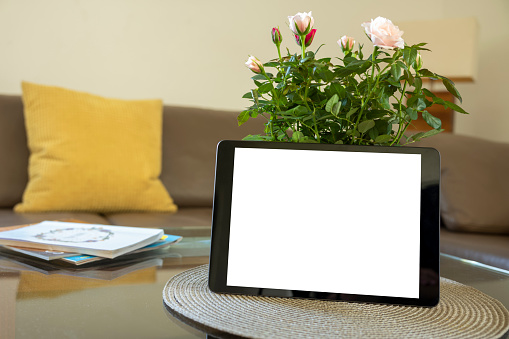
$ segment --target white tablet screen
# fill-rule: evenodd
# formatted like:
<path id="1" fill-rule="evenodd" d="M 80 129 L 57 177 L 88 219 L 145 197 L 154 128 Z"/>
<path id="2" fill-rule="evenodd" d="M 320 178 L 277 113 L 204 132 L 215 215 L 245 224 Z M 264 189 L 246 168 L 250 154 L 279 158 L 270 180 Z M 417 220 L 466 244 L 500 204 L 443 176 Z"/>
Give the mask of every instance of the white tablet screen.
<path id="1" fill-rule="evenodd" d="M 227 286 L 234 286 L 414 298 L 419 298 L 421 154 L 407 154 L 302 150 L 243 148 L 235 148 L 227 280 Z"/>

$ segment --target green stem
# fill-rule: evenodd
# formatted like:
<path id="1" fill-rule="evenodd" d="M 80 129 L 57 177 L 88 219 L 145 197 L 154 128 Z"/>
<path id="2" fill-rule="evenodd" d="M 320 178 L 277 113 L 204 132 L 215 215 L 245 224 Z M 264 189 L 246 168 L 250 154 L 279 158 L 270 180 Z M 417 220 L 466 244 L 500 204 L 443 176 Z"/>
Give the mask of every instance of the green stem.
<path id="1" fill-rule="evenodd" d="M 302 56 L 301 60 L 303 60 L 305 57 L 305 49 L 306 51 L 305 41 L 306 35 L 300 35 L 300 39 L 302 50 Z"/>
<path id="2" fill-rule="evenodd" d="M 404 97 L 407 84 L 407 82 L 405 79 L 400 99 L 398 101 L 399 106 L 398 107 L 398 113 L 400 120 L 399 126 L 398 127 L 398 131 L 395 138 L 390 145 L 391 146 L 399 143 L 408 126 L 408 122 L 404 127 L 402 132 L 402 124 L 404 124 L 404 120 L 402 114 L 402 102 Z"/>
<path id="3" fill-rule="evenodd" d="M 357 128 L 364 113 L 365 108 L 370 99 L 371 96 L 378 83 L 379 77 L 377 77 L 376 82 L 377 83 L 373 86 L 375 70 L 375 64 L 376 56 L 378 49 L 377 45 L 376 47 L 375 45 L 374 50 L 372 56 L 372 61 L 371 79 L 368 83 L 368 94 L 361 99 L 361 108 L 354 127 L 354 132 L 357 131 Z"/>
<path id="4" fill-rule="evenodd" d="M 314 107 L 313 112 L 313 118 L 314 128 L 316 139 L 318 142 L 319 143 L 321 142 L 321 138 L 318 131 L 316 117 L 316 110 Z"/>
<path id="5" fill-rule="evenodd" d="M 321 138 L 319 134 L 317 125 L 316 116 L 316 110 L 313 106 L 313 121 L 315 136 L 316 139 L 319 143 L 321 140 Z M 310 85 L 311 79 L 308 79 L 306 83 L 304 94 L 304 97 L 301 97 L 304 102 L 305 105 L 308 110 L 311 111 L 311 109 L 308 104 L 307 102 L 308 92 Z"/>
<path id="6" fill-rule="evenodd" d="M 279 106 L 279 99 L 272 80 L 266 73 L 263 69 L 262 73 L 265 77 L 271 84 L 272 88 L 271 91 L 274 101 L 275 99 L 276 108 L 278 112 L 282 112 Z M 269 125 L 271 137 L 273 141 L 275 140 L 274 131 L 274 122 L 277 118 L 275 113 L 273 111 L 271 114 L 270 122 L 269 120 Z"/>

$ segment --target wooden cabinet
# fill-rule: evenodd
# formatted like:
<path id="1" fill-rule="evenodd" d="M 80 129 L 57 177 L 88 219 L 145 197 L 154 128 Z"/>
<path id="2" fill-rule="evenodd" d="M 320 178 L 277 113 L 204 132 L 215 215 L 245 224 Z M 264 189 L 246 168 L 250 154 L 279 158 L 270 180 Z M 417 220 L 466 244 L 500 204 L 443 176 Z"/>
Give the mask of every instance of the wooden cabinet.
<path id="1" fill-rule="evenodd" d="M 435 104 L 427 109 L 428 112 L 442 121 L 442 127 L 444 130 L 444 132 L 453 132 L 454 115 L 454 111 L 452 109 L 446 108 L 440 105 Z M 411 123 L 407 129 L 407 131 L 411 131 L 415 130 L 422 131 L 427 131 L 432 129 L 422 118 L 422 117 L 419 113 L 419 118 Z M 447 101 L 454 102 L 454 96 L 447 91 L 439 92 L 432 92 L 438 97 Z"/>

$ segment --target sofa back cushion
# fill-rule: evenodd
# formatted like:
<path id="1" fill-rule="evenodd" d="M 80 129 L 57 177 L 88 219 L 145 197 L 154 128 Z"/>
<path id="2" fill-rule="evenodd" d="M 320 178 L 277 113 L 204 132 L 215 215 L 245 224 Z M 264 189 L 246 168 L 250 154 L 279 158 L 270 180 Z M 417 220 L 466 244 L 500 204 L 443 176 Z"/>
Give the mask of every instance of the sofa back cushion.
<path id="1" fill-rule="evenodd" d="M 215 158 L 215 151 L 217 143 L 224 139 L 241 139 L 249 134 L 257 134 L 263 131 L 264 118 L 252 119 L 238 128 L 236 117 L 237 112 L 183 107 L 163 106 L 163 147 L 161 180 L 171 194 L 176 204 L 182 206 L 211 206 L 213 197 Z M 23 193 L 28 181 L 28 160 L 29 156 L 21 96 L 15 95 L 0 95 L 0 208 L 11 208 L 22 200 Z"/>
<path id="2" fill-rule="evenodd" d="M 0 95 L 0 208 L 12 207 L 17 203 L 21 201 L 22 195 L 28 180 L 28 161 L 29 153 L 27 143 L 24 120 L 22 100 L 20 96 Z"/>
<path id="3" fill-rule="evenodd" d="M 239 128 L 236 117 L 238 113 L 234 112 L 197 108 L 164 106 L 163 115 L 163 162 L 161 179 L 170 192 L 177 206 L 193 206 L 197 207 L 212 206 L 214 183 L 215 157 L 217 143 L 222 140 L 238 140 L 250 134 L 258 134 L 263 132 L 264 118 L 251 119 Z"/>
<path id="4" fill-rule="evenodd" d="M 421 141 L 417 145 L 437 148 L 441 154 L 441 214 L 443 222 L 448 229 L 456 231 L 462 231 L 509 234 L 509 181 L 507 175 L 509 171 L 509 144 L 494 142 L 477 138 L 446 133 L 435 136 Z"/>

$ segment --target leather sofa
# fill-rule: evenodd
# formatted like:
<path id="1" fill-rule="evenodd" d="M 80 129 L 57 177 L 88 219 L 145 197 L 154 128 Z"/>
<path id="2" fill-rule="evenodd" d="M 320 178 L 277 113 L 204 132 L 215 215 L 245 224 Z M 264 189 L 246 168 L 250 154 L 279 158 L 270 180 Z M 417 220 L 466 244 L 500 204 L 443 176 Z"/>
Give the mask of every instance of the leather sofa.
<path id="1" fill-rule="evenodd" d="M 223 139 L 240 139 L 248 134 L 259 133 L 262 129 L 263 119 L 252 119 L 241 127 L 237 126 L 236 113 L 209 109 L 165 106 L 163 113 L 162 181 L 179 208 L 176 214 L 156 213 L 115 213 L 107 214 L 60 212 L 38 213 L 14 213 L 13 206 L 20 201 L 28 179 L 27 173 L 29 153 L 27 145 L 21 96 L 0 94 L 0 227 L 39 222 L 45 220 L 57 220 L 74 219 L 95 223 L 145 227 L 175 227 L 210 226 L 211 222 L 215 158 L 215 149 L 218 142 Z M 487 233 L 481 228 L 474 227 L 466 232 L 460 228 L 453 229 L 441 226 L 441 251 L 502 268 L 509 269 L 509 218 L 506 218 L 505 234 L 502 226 L 494 229 L 486 228 Z M 460 177 L 463 172 L 455 164 L 461 165 L 463 160 L 476 162 L 475 155 L 482 155 L 484 151 L 500 145 L 482 140 L 449 134 L 436 136 L 420 143 L 420 146 L 436 147 L 442 154 L 442 186 L 445 187 L 448 180 Z M 442 195 L 442 214 L 456 208 L 450 201 L 455 199 L 453 193 L 446 196 Z M 501 152 L 500 157 L 508 158 L 509 146 L 503 145 L 495 150 Z M 508 210 L 509 195 L 506 199 L 496 203 Z M 450 218 L 450 213 L 445 213 L 449 219 L 444 221 L 444 225 L 454 225 L 454 217 Z M 473 174 L 483 176 L 491 176 L 491 173 L 478 173 L 473 169 Z M 483 198 L 483 206 L 489 206 L 489 202 Z M 495 196 L 498 200 L 508 190 Z M 460 204 L 464 204 L 462 196 L 458 196 Z M 468 150 L 476 145 L 474 154 Z M 470 181 L 467 176 L 461 180 Z M 489 170 L 490 166 L 484 166 Z"/>

